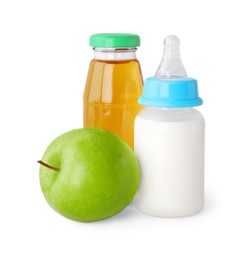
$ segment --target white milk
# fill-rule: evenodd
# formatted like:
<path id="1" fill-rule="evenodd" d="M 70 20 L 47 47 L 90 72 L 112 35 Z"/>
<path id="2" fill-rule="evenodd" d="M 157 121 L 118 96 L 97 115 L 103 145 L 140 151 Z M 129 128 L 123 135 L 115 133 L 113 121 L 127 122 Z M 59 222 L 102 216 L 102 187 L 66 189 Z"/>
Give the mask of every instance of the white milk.
<path id="1" fill-rule="evenodd" d="M 201 114 L 196 110 L 192 108 L 164 108 L 146 107 L 137 117 L 135 121 L 135 152 L 140 163 L 142 176 L 140 187 L 135 199 L 135 206 L 142 212 L 151 215 L 162 217 L 179 217 L 194 214 L 202 209 L 204 202 L 204 120 Z"/>

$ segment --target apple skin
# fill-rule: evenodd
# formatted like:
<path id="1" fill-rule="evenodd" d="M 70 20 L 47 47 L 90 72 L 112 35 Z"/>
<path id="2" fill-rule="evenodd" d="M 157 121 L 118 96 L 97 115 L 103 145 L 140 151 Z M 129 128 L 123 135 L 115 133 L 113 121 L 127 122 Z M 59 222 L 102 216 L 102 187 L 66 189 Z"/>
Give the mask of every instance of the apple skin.
<path id="1" fill-rule="evenodd" d="M 47 148 L 42 158 L 42 161 L 53 167 L 60 169 L 59 172 L 40 165 L 40 183 L 42 191 L 49 205 L 60 214 L 70 219 L 83 222 L 90 222 L 104 219 L 112 216 L 123 210 L 133 199 L 138 189 L 140 178 L 140 169 L 138 161 L 133 151 L 126 142 L 110 132 L 101 129 L 93 128 L 82 128 L 73 130 L 65 133 L 55 139 Z"/>

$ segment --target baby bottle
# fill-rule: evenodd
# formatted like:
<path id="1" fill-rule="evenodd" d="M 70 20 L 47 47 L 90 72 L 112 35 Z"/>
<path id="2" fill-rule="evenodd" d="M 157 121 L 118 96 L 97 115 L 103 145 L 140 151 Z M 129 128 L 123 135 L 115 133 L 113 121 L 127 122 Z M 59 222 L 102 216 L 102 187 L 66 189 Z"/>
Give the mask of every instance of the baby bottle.
<path id="1" fill-rule="evenodd" d="M 164 53 L 159 67 L 154 77 L 146 79 L 142 95 L 139 99 L 139 103 L 146 107 L 137 116 L 135 122 L 135 151 L 141 166 L 141 172 L 142 174 L 140 187 L 135 199 L 135 205 L 142 213 L 160 217 L 178 217 L 190 215 L 198 212 L 203 208 L 204 200 L 204 132 L 205 124 L 201 113 L 193 108 L 202 104 L 202 100 L 198 95 L 198 91 L 197 80 L 188 77 L 180 57 L 180 41 L 175 35 L 170 35 L 165 39 L 164 46 Z"/>
<path id="2" fill-rule="evenodd" d="M 141 111 L 142 106 L 136 102 L 141 95 L 143 82 L 139 62 L 136 58 L 136 47 L 140 45 L 140 40 L 139 36 L 134 34 L 108 33 L 102 34 L 95 34 L 90 37 L 90 45 L 94 50 L 94 58 L 90 64 L 83 98 L 84 104 L 84 126 L 101 128 L 112 132 L 120 137 L 128 143 L 133 149 L 134 135 L 134 121 L 137 114 Z"/>

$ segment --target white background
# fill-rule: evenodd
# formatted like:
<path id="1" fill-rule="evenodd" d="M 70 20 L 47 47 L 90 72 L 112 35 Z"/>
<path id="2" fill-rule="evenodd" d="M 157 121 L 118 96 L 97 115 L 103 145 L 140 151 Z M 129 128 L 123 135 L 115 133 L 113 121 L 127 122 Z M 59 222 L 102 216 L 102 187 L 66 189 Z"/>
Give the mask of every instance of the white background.
<path id="1" fill-rule="evenodd" d="M 249 259 L 249 165 L 249 136 L 248 112 L 249 76 L 249 30 L 248 1 L 201 1 L 185 0 L 121 1 L 109 0 L 101 1 L 25 0 L 19 1 L 1 0 L 0 5 L 0 147 L 1 164 L 0 171 L 0 259 L 24 259 L 29 260 L 54 259 L 106 259 L 110 260 L 145 259 L 191 260 L 230 259 Z M 82 126 L 82 97 L 88 66 L 93 54 L 87 40 L 91 34 L 99 32 L 127 32 L 136 33 L 141 36 L 141 43 L 137 55 L 141 63 L 144 78 L 153 75 L 159 63 L 162 52 L 162 43 L 166 35 L 173 33 L 180 36 L 182 59 L 189 76 L 198 78 L 200 95 L 204 101 L 204 105 L 199 108 L 206 120 L 206 205 L 202 213 L 191 217 L 176 219 L 162 219 L 142 215 L 131 205 L 119 215 L 104 221 L 93 223 L 79 223 L 66 219 L 55 212 L 47 205 L 39 186 L 39 167 L 36 161 L 40 159 L 47 145 L 57 136 L 66 131 Z"/>

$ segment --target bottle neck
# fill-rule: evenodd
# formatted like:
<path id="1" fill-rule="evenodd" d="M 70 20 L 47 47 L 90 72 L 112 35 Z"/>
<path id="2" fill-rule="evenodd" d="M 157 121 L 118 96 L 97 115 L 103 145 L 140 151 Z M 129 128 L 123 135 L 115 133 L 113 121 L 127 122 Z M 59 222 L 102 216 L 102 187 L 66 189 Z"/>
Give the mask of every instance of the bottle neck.
<path id="1" fill-rule="evenodd" d="M 119 48 L 121 49 L 114 48 L 116 49 L 110 48 L 94 48 L 94 58 L 98 60 L 110 60 L 114 61 L 121 60 L 135 60 L 136 58 L 136 48 Z"/>
<path id="2" fill-rule="evenodd" d="M 184 113 L 193 112 L 191 111 L 196 110 L 192 107 L 181 107 L 173 108 L 157 107 L 150 107 L 150 109 L 156 110 L 167 111 L 165 112 L 176 113 Z"/>

